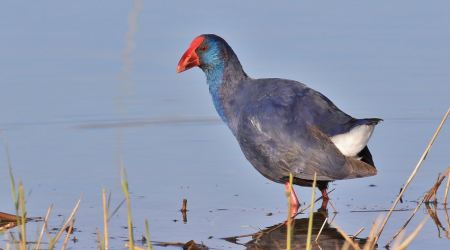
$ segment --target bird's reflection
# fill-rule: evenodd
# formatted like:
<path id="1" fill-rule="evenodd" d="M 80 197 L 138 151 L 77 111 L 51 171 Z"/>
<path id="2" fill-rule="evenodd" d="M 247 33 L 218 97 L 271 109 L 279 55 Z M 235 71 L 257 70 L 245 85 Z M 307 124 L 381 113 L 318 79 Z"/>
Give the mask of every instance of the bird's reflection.
<path id="1" fill-rule="evenodd" d="M 344 237 L 340 234 L 336 228 L 332 227 L 329 223 L 327 210 L 320 209 L 313 214 L 312 235 L 312 249 L 323 250 L 330 249 L 328 250 L 342 249 L 345 242 Z M 245 243 L 242 244 L 235 241 L 242 236 L 224 238 L 227 241 L 246 246 L 246 249 L 286 249 L 287 228 L 285 222 L 266 228 L 262 232 L 251 235 L 252 239 Z M 291 241 L 291 249 L 306 249 L 306 245 L 307 239 L 309 218 L 300 218 L 294 220 L 292 225 L 293 231 Z M 318 234 L 320 234 L 316 242 L 315 240 Z"/>
<path id="2" fill-rule="evenodd" d="M 331 227 L 329 223 L 324 221 L 328 218 L 327 210 L 320 209 L 313 214 L 312 237 L 313 245 L 313 249 L 336 249 L 336 245 L 340 249 L 343 245 L 345 241 L 342 235 L 338 232 L 336 228 Z M 286 249 L 287 227 L 285 226 L 281 226 L 267 234 L 265 234 L 256 240 L 247 245 L 247 249 Z M 291 249 L 305 249 L 307 240 L 309 218 L 301 218 L 299 219 L 295 219 L 292 225 L 293 231 L 291 241 Z M 314 241 L 323 225 L 324 226 L 316 244 Z M 277 225 L 265 229 L 268 231 L 277 226 Z M 254 240 L 259 236 L 253 236 Z"/>

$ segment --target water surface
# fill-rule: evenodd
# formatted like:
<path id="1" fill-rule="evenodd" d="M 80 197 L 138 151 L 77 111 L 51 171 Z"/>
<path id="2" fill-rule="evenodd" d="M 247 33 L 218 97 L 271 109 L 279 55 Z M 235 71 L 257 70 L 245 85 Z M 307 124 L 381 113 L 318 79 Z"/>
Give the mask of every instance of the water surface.
<path id="1" fill-rule="evenodd" d="M 59 227 L 63 218 L 68 218 L 79 197 L 83 197 L 76 219 L 76 243 L 70 242 L 71 249 L 96 248 L 95 228 L 103 228 L 101 191 L 104 186 L 112 195 L 111 206 L 117 206 L 124 197 L 120 183 L 121 160 L 127 169 L 136 239 L 145 233 L 143 221 L 148 218 L 152 242 L 185 242 L 193 240 L 218 249 L 246 249 L 219 238 L 251 233 L 280 223 L 287 218 L 284 186 L 270 182 L 258 174 L 245 159 L 230 131 L 218 118 L 209 96 L 203 73 L 198 68 L 176 75 L 176 65 L 193 38 L 204 33 L 215 33 L 225 38 L 236 52 L 247 73 L 253 77 L 280 77 L 298 80 L 325 94 L 346 112 L 356 117 L 383 117 L 369 143 L 379 174 L 372 178 L 336 182 L 329 186 L 336 189 L 330 196 L 338 212 L 334 221 L 350 235 L 365 227 L 360 237 L 367 237 L 372 223 L 382 212 L 359 212 L 389 209 L 424 151 L 449 105 L 450 59 L 449 4 L 445 1 L 426 2 L 412 1 L 366 3 L 345 1 L 337 3 L 277 3 L 269 1 L 256 1 L 215 3 L 200 1 L 145 2 L 142 9 L 136 8 L 135 2 L 83 1 L 72 2 L 20 3 L 7 1 L 0 4 L 2 42 L 0 46 L 1 78 L 0 105 L 0 129 L 7 140 L 15 178 L 21 178 L 25 187 L 28 216 L 44 217 L 50 204 L 54 205 L 49 227 Z M 398 209 L 414 209 L 417 201 L 435 183 L 438 173 L 449 167 L 450 129 L 446 123 Z M 437 210 L 442 229 L 430 219 L 408 249 L 422 249 L 431 245 L 443 249 L 450 245 L 446 232 L 450 229 L 443 210 Z M 0 212 L 14 213 L 4 143 L 0 145 L 0 183 Z M 111 247 L 123 250 L 127 234 L 126 210 L 123 206 L 110 222 Z M 380 240 L 381 245 L 385 244 L 407 219 L 412 211 L 394 213 Z M 298 187 L 296 191 L 302 203 L 310 201 L 311 189 Z M 427 214 L 424 208 L 407 228 L 408 235 Z M 179 211 L 183 198 L 188 200 L 187 224 Z M 137 21 L 131 30 L 127 20 L 132 12 Z M 29 223 L 30 236 L 37 224 Z M 444 187 L 437 195 L 442 200 Z M 309 218 L 305 213 L 297 219 Z M 7 245 L 2 237 L 0 245 Z"/>

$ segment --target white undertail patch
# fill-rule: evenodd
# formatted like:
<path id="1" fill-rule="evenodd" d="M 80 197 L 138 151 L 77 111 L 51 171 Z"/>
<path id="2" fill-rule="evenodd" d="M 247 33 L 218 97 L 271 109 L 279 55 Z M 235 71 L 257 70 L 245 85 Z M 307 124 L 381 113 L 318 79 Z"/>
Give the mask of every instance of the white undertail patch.
<path id="1" fill-rule="evenodd" d="M 358 153 L 366 146 L 369 140 L 373 133 L 375 125 L 363 125 L 356 127 L 348 132 L 343 134 L 339 134 L 331 137 L 331 140 L 341 152 L 343 155 L 351 157 L 356 158 Z"/>

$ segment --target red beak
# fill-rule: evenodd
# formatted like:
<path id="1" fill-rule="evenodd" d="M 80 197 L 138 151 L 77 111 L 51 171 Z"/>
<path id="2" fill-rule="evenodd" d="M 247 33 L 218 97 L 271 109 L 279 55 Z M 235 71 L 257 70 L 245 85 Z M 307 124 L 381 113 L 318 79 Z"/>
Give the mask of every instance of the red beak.
<path id="1" fill-rule="evenodd" d="M 199 45 L 203 42 L 204 38 L 202 37 L 198 37 L 193 40 L 188 49 L 181 58 L 177 68 L 177 73 L 179 73 L 194 67 L 200 65 L 198 56 L 195 52 L 195 51 Z"/>

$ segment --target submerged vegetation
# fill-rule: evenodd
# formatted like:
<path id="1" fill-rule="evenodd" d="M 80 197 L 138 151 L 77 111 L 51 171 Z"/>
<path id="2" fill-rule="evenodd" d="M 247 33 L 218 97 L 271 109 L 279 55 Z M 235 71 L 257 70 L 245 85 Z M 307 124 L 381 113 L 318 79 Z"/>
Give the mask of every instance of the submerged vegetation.
<path id="1" fill-rule="evenodd" d="M 346 233 L 333 221 L 334 217 L 330 220 L 326 211 L 320 211 L 314 212 L 314 204 L 322 198 L 315 199 L 315 188 L 312 189 L 311 203 L 300 211 L 292 215 L 290 201 L 287 208 L 288 216 L 287 220 L 277 225 L 253 234 L 230 237 L 224 239 L 239 245 L 245 246 L 249 249 L 280 249 L 320 249 L 320 246 L 334 246 L 338 249 L 360 249 L 367 250 L 376 249 L 378 240 L 395 207 L 412 180 L 431 147 L 450 111 L 449 109 L 413 172 L 401 191 L 389 212 L 384 219 L 380 216 L 377 221 L 373 223 L 368 238 L 358 238 L 357 235 L 365 229 L 363 228 L 351 236 Z M 48 226 L 48 219 L 52 209 L 52 204 L 49 208 L 40 231 L 32 241 L 27 233 L 26 223 L 32 219 L 28 218 L 25 206 L 24 189 L 22 182 L 14 179 L 7 143 L 5 142 L 11 187 L 15 211 L 15 215 L 0 212 L 0 236 L 4 236 L 7 244 L 6 249 L 24 250 L 29 249 L 54 249 L 57 243 L 62 244 L 60 249 L 65 249 L 72 233 L 75 220 L 75 215 L 81 201 L 80 197 L 71 214 L 63 223 L 53 237 Z M 106 191 L 103 187 L 103 217 L 104 221 L 103 236 L 96 230 L 98 249 L 103 250 L 109 249 L 108 237 L 108 222 L 118 211 L 125 202 L 127 207 L 128 237 L 125 246 L 130 249 L 152 249 L 147 219 L 144 222 L 146 235 L 142 237 L 142 241 L 146 248 L 136 246 L 133 231 L 133 225 L 131 217 L 131 202 L 129 192 L 128 181 L 125 168 L 122 163 L 122 178 L 121 182 L 125 198 L 111 214 L 109 209 L 111 197 L 106 198 Z M 443 203 L 446 215 L 448 219 L 446 204 L 448 191 L 450 184 L 450 166 L 443 175 L 438 177 L 435 185 L 433 185 L 417 206 L 409 218 L 399 230 L 387 243 L 385 247 L 390 249 L 401 250 L 406 248 L 416 236 L 427 220 L 428 216 L 416 227 L 409 237 L 404 240 L 404 230 L 420 207 L 425 203 L 430 216 L 439 225 L 437 217 L 428 204 L 437 205 L 437 190 L 448 176 Z M 186 243 L 164 243 L 159 245 L 168 246 L 181 246 L 185 249 L 209 249 L 203 244 L 198 244 L 193 241 Z M 309 218 L 296 219 L 295 217 L 309 208 L 310 212 Z M 243 243 L 237 243 L 237 239 L 252 237 L 250 241 Z M 48 238 L 44 248 L 42 243 L 45 234 Z M 181 211 L 186 213 L 186 200 Z M 10 229 L 17 226 L 17 233 L 13 233 Z M 447 224 L 450 231 L 450 224 L 447 218 Z M 390 244 L 395 240 L 394 244 L 389 248 Z M 289 197 L 289 191 L 285 194 Z M 290 181 L 292 186 L 292 175 Z M 330 201 L 330 205 L 334 208 Z"/>

